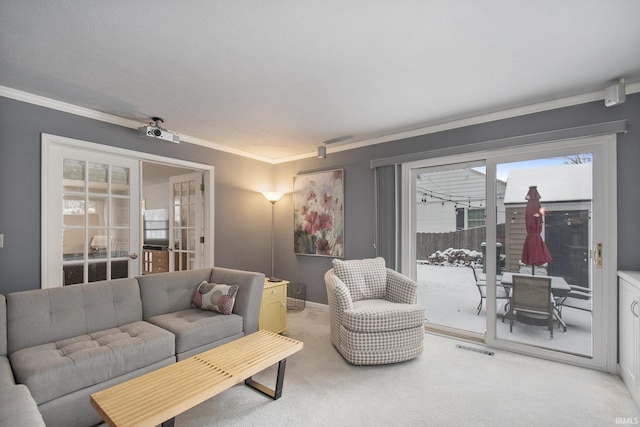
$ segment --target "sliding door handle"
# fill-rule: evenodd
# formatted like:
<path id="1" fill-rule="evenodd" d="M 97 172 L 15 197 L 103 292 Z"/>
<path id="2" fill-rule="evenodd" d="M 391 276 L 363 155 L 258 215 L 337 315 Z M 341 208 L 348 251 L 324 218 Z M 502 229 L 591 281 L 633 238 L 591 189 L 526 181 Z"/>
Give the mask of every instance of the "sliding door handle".
<path id="1" fill-rule="evenodd" d="M 602 267 L 602 243 L 597 243 L 593 250 L 593 261 L 596 268 L 601 269 Z"/>

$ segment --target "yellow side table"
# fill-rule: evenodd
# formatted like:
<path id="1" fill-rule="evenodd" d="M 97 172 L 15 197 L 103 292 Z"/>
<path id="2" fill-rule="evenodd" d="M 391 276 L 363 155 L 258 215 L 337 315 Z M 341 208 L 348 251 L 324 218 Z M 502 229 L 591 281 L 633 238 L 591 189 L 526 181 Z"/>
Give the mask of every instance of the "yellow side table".
<path id="1" fill-rule="evenodd" d="M 282 333 L 286 332 L 287 294 L 287 286 L 289 282 L 285 280 L 275 282 L 271 282 L 265 279 L 259 324 L 259 329 L 269 331 L 275 333 Z"/>

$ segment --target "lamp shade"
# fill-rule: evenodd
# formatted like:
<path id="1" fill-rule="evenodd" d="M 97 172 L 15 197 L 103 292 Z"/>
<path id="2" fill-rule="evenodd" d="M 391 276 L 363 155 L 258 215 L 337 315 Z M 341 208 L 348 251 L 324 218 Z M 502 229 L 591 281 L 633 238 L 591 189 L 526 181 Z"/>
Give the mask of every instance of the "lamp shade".
<path id="1" fill-rule="evenodd" d="M 267 200 L 273 203 L 277 202 L 283 195 L 285 193 L 281 192 L 262 192 L 262 193 Z"/>

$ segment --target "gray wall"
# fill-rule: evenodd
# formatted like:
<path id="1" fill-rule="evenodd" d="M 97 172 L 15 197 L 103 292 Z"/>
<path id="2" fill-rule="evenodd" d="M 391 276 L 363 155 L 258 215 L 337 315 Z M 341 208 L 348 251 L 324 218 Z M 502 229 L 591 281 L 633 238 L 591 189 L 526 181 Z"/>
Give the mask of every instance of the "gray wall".
<path id="1" fill-rule="evenodd" d="M 497 139 L 625 119 L 628 123 L 629 133 L 618 136 L 618 246 L 618 269 L 640 269 L 640 258 L 637 253 L 640 240 L 640 229 L 637 225 L 637 219 L 640 208 L 640 131 L 640 94 L 628 95 L 626 104 L 608 108 L 600 101 L 436 133 L 376 145 L 338 153 L 329 153 L 326 159 L 308 159 L 277 165 L 276 178 L 277 185 L 291 185 L 292 176 L 300 173 L 344 167 L 345 173 L 345 259 L 369 257 L 374 255 L 374 173 L 369 168 L 369 160 L 454 147 L 452 154 L 476 151 L 472 144 Z M 278 238 L 276 242 L 276 276 L 306 283 L 308 300 L 326 303 L 326 293 L 323 280 L 324 272 L 331 267 L 331 259 L 320 257 L 297 256 L 293 254 L 292 205 L 290 193 L 277 206 L 277 228 Z"/>
<path id="2" fill-rule="evenodd" d="M 187 143 L 174 144 L 137 137 L 134 130 L 0 97 L 0 233 L 4 233 L 4 247 L 0 249 L 0 293 L 40 288 L 40 239 L 41 133 L 47 133 L 215 166 L 215 262 L 217 266 L 264 272 L 270 271 L 270 242 L 271 206 L 258 191 L 270 188 L 274 169 L 273 165 Z"/>
<path id="3" fill-rule="evenodd" d="M 289 191 L 275 206 L 276 222 L 276 277 L 307 283 L 307 300 L 326 303 L 323 275 L 331 266 L 331 258 L 293 255 L 293 230 L 292 179 L 295 174 L 338 168 L 345 170 L 345 259 L 374 256 L 374 173 L 369 167 L 370 160 L 399 155 L 455 147 L 459 153 L 474 151 L 472 144 L 495 139 L 625 119 L 629 122 L 629 133 L 618 137 L 618 268 L 640 270 L 637 245 L 640 240 L 640 227 L 636 225 L 640 204 L 640 167 L 640 94 L 627 96 L 627 103 L 607 109 L 601 101 L 396 141 L 328 155 L 326 159 L 313 158 L 272 165 L 189 144 L 163 144 L 136 137 L 132 130 L 0 97 L 0 233 L 5 233 L 5 247 L 0 249 L 0 293 L 40 287 L 40 132 L 48 133 L 213 165 L 216 169 L 216 237 L 216 265 L 270 273 L 270 223 L 271 207 L 258 191 L 270 189 Z"/>

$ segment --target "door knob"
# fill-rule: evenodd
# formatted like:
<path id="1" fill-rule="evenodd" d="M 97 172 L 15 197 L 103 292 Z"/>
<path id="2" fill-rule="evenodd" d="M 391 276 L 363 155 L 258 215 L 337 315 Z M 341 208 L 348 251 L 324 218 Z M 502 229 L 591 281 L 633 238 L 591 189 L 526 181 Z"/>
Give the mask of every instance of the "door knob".
<path id="1" fill-rule="evenodd" d="M 134 259 L 134 260 L 138 258 L 138 254 L 136 253 L 132 253 L 128 256 L 132 259 Z"/>

